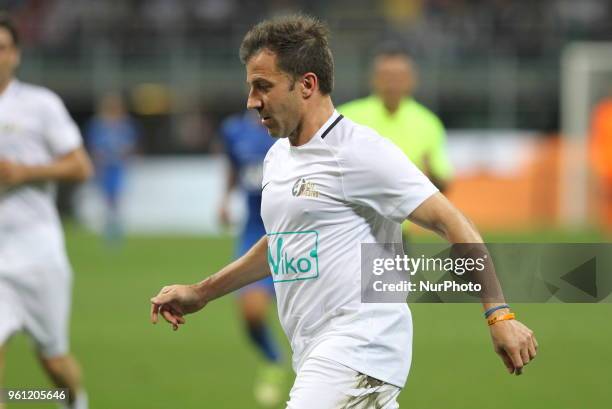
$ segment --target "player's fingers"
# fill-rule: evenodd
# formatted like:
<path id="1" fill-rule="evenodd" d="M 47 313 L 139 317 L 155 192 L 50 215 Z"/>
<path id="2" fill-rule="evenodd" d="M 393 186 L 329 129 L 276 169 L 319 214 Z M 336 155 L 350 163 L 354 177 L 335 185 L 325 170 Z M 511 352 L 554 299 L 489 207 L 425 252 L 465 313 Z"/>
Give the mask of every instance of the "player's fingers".
<path id="1" fill-rule="evenodd" d="M 177 324 L 175 317 L 172 314 L 172 313 L 162 306 L 160 310 L 160 312 L 163 317 L 168 323 L 173 324 Z"/>
<path id="2" fill-rule="evenodd" d="M 172 327 L 173 331 L 177 331 L 179 328 L 181 324 L 182 326 L 185 322 L 184 318 L 182 316 L 171 313 L 174 320 L 175 321 L 171 322 Z"/>
<path id="3" fill-rule="evenodd" d="M 537 342 L 534 335 L 532 331 L 531 330 L 529 334 L 528 345 L 527 344 L 529 355 L 531 360 L 535 359 L 535 358 L 537 354 Z"/>
<path id="4" fill-rule="evenodd" d="M 514 366 L 511 359 L 508 354 L 505 353 L 505 351 L 500 351 L 502 352 L 498 352 L 498 354 L 502 360 L 508 371 L 511 375 L 514 371 Z"/>
<path id="5" fill-rule="evenodd" d="M 158 317 L 159 307 L 160 306 L 153 303 L 151 305 L 150 318 L 152 323 L 155 324 L 158 322 Z"/>
<path id="6" fill-rule="evenodd" d="M 523 365 L 527 365 L 530 361 L 530 357 L 529 350 L 527 345 L 526 345 L 522 347 L 521 348 L 520 352 L 523 363 Z"/>
<path id="7" fill-rule="evenodd" d="M 506 351 L 510 357 L 511 360 L 514 367 L 514 373 L 518 375 L 522 374 L 523 362 L 519 348 L 518 347 L 512 349 L 508 351 Z"/>
<path id="8" fill-rule="evenodd" d="M 532 334 L 532 341 L 534 345 L 536 351 L 538 350 L 539 346 L 539 345 L 535 336 L 535 335 Z"/>
<path id="9" fill-rule="evenodd" d="M 165 306 L 172 315 L 178 324 L 184 324 L 185 320 L 183 316 L 183 313 L 172 306 L 170 305 Z"/>
<path id="10" fill-rule="evenodd" d="M 535 358 L 537 354 L 536 348 L 534 343 L 533 340 L 529 340 L 531 341 L 528 344 L 528 351 L 530 359 L 531 360 L 535 359 Z"/>

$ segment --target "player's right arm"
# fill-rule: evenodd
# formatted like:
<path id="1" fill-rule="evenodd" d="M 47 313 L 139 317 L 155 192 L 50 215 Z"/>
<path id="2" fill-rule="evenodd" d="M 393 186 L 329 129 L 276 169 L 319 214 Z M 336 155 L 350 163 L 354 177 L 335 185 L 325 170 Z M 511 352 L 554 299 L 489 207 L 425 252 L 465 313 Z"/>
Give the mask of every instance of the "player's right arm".
<path id="1" fill-rule="evenodd" d="M 16 186 L 27 183 L 42 181 L 69 181 L 82 182 L 90 178 L 93 172 L 93 168 L 89 158 L 83 147 L 78 147 L 48 164 L 42 165 L 26 165 L 12 161 L 0 160 L 0 182 L 9 186 Z"/>
<path id="2" fill-rule="evenodd" d="M 202 309 L 207 303 L 265 277 L 270 273 L 267 257 L 268 252 L 267 237 L 263 236 L 246 254 L 228 265 L 215 274 L 198 283 L 190 285 L 174 285 L 163 287 L 157 295 L 151 299 L 151 323 L 157 323 L 160 314 L 176 331 L 179 326 L 185 323 L 184 315 L 194 313 Z"/>

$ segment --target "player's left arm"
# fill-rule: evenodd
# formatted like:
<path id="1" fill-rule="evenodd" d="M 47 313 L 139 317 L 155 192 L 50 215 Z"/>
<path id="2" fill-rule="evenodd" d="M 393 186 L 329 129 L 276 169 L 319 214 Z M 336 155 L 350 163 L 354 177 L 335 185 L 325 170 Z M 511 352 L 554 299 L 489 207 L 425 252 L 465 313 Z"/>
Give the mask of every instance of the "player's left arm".
<path id="1" fill-rule="evenodd" d="M 90 159 L 83 147 L 79 147 L 61 156 L 49 164 L 41 165 L 26 165 L 12 161 L 0 160 L 0 182 L 9 186 L 15 186 L 32 182 L 47 181 L 68 181 L 81 182 L 90 178 L 93 173 L 93 168 Z"/>
<path id="2" fill-rule="evenodd" d="M 451 243 L 483 243 L 482 239 L 472 222 L 447 200 L 443 194 L 435 193 L 427 199 L 410 214 L 409 220 L 442 236 Z M 537 352 L 538 344 L 533 331 L 517 320 L 503 320 L 495 323 L 489 327 L 495 351 L 499 354 L 509 372 L 519 375 L 525 365 L 535 358 Z M 497 298 L 494 302 L 489 302 L 483 299 L 483 307 L 485 311 L 504 304 L 502 299 Z M 505 315 L 511 311 L 507 308 L 501 308 L 492 313 L 491 317 Z"/>

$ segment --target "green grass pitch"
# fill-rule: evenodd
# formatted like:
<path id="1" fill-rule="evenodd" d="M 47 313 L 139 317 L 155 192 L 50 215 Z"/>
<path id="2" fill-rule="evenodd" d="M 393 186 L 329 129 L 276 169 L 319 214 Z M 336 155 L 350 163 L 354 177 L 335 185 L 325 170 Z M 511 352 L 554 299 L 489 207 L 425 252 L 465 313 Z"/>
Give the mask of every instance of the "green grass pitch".
<path id="1" fill-rule="evenodd" d="M 243 334 L 232 296 L 213 302 L 200 314 L 188 318 L 187 325 L 174 334 L 165 324 L 151 325 L 148 320 L 149 299 L 164 284 L 193 282 L 218 269 L 231 258 L 232 242 L 227 238 L 167 237 L 130 237 L 122 250 L 108 248 L 96 237 L 72 226 L 67 227 L 67 243 L 75 272 L 74 295 L 71 331 L 73 351 L 83 364 L 91 409 L 138 409 L 255 408 L 251 392 L 251 383 L 260 360 Z M 441 305 L 421 304 L 412 306 L 415 330 L 413 361 L 408 383 L 400 398 L 400 407 L 426 409 L 471 408 L 604 409 L 612 406 L 612 304 L 578 304 L 514 305 L 518 317 L 535 330 L 541 346 L 538 358 L 527 367 L 523 377 L 509 376 L 492 350 L 487 329 L 478 305 Z M 10 341 L 7 359 L 6 387 L 49 387 L 31 352 L 31 344 L 20 334 Z M 489 241 L 595 241 L 599 238 L 594 234 L 570 235 L 551 232 L 538 234 L 490 235 Z M 51 404 L 19 404 L 9 405 L 7 409 L 56 408 Z M 286 343 L 272 309 L 278 336 Z M 287 383 L 287 391 L 292 381 L 291 373 Z"/>

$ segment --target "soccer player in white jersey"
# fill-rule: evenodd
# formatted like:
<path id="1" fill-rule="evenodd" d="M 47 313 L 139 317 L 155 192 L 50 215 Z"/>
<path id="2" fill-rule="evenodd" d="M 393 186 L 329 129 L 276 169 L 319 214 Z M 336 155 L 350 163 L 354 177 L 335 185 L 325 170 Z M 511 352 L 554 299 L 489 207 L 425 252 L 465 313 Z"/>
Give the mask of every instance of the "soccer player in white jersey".
<path id="1" fill-rule="evenodd" d="M 4 358 L 6 344 L 11 335 L 22 330 L 29 334 L 35 343 L 40 361 L 55 386 L 69 389 L 69 408 L 87 409 L 87 399 L 82 386 L 79 366 L 69 352 L 68 333 L 72 274 L 66 254 L 60 222 L 54 203 L 54 180 L 83 181 L 90 177 L 92 170 L 90 161 L 82 146 L 80 133 L 58 96 L 47 89 L 23 83 L 14 78 L 14 72 L 20 60 L 18 36 L 14 26 L 7 17 L 0 16 L 0 387 L 3 382 Z"/>
<path id="2" fill-rule="evenodd" d="M 473 226 L 393 144 L 370 129 L 356 124 L 336 112 L 332 103 L 333 62 L 324 25 L 311 17 L 293 16 L 264 21 L 253 28 L 245 36 L 240 51 L 250 89 L 247 106 L 258 111 L 263 124 L 278 140 L 268 153 L 264 163 L 262 215 L 267 234 L 242 257 L 196 285 L 167 285 L 151 301 L 151 320 L 156 323 L 160 314 L 175 330 L 185 323 L 185 315 L 199 311 L 210 301 L 271 274 L 274 278 L 280 320 L 292 346 L 296 378 L 287 409 L 377 408 L 397 408 L 396 399 L 406 380 L 411 362 L 412 334 L 411 315 L 407 304 L 361 303 L 360 243 L 401 243 L 400 223 L 407 219 L 433 230 L 452 243 L 481 243 L 482 239 Z M 535 357 L 537 344 L 532 331 L 513 317 L 502 303 L 483 302 L 492 317 L 507 318 L 489 326 L 494 347 L 510 373 L 520 374 L 523 367 Z"/>

